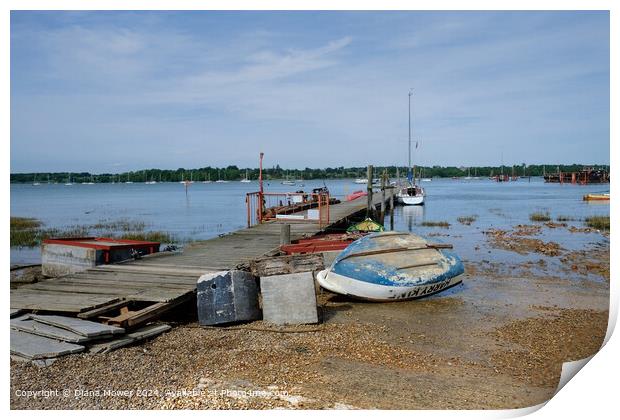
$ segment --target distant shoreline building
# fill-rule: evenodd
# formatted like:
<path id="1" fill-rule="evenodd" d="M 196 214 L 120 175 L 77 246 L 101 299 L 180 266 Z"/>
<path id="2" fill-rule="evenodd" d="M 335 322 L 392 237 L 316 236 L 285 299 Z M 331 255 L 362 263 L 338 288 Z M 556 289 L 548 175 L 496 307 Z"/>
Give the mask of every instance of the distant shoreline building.
<path id="1" fill-rule="evenodd" d="M 554 183 L 564 183 L 579 184 L 583 185 L 588 184 L 601 184 L 610 182 L 609 172 L 602 169 L 585 168 L 577 172 L 563 172 L 558 170 L 557 173 L 545 174 L 544 177 L 545 182 Z"/>

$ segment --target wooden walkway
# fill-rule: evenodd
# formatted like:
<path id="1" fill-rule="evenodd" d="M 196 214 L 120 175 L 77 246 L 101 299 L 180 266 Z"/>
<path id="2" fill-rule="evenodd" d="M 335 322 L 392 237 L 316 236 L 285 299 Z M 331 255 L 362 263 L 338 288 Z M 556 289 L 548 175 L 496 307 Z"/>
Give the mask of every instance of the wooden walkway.
<path id="1" fill-rule="evenodd" d="M 122 264 L 101 266 L 79 273 L 46 280 L 11 290 L 11 308 L 25 310 L 74 314 L 84 318 L 98 318 L 108 309 L 112 311 L 123 307 L 126 302 L 147 302 L 151 305 L 137 310 L 125 310 L 113 317 L 120 326 L 128 319 L 148 319 L 148 314 L 153 315 L 191 298 L 195 292 L 197 278 L 207 272 L 231 269 L 265 255 L 279 247 L 281 224 L 286 223 L 291 225 L 291 240 L 314 235 L 322 231 L 317 223 L 283 221 L 277 220 L 237 231 L 212 239 L 191 244 L 181 253 L 164 253 Z M 353 201 L 330 205 L 330 227 L 366 209 L 367 198 L 363 197 Z M 381 198 L 378 193 L 373 201 L 375 205 L 380 205 Z"/>

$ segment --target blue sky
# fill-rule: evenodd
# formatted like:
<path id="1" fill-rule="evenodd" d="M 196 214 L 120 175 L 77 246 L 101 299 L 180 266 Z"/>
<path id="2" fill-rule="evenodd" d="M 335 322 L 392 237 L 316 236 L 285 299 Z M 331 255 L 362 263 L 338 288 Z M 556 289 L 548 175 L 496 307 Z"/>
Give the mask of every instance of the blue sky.
<path id="1" fill-rule="evenodd" d="M 116 172 L 153 167 L 167 168 L 227 165 L 256 166 L 260 150 L 266 152 L 266 164 L 289 168 L 407 164 L 407 92 L 413 87 L 413 140 L 420 142 L 413 161 L 427 165 L 488 165 L 533 163 L 609 163 L 609 14 L 605 12 L 215 12 L 43 12 L 11 12 L 11 172 L 70 171 Z"/>

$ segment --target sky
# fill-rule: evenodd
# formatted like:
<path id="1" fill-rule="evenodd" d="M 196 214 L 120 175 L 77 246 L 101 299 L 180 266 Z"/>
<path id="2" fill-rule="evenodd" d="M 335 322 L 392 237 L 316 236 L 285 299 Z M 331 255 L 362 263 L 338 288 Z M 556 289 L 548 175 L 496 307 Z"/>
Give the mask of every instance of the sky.
<path id="1" fill-rule="evenodd" d="M 610 132 L 609 15 L 606 11 L 546 12 L 248 12 L 186 11 L 182 12 L 116 11 L 64 12 L 11 11 L 11 130 L 11 172 L 83 171 L 115 173 L 146 168 L 190 168 L 232 165 L 257 168 L 259 151 L 265 152 L 265 165 L 286 168 L 403 165 L 407 164 L 409 92 L 411 88 L 413 160 L 417 165 L 470 166 L 551 163 L 609 163 Z"/>

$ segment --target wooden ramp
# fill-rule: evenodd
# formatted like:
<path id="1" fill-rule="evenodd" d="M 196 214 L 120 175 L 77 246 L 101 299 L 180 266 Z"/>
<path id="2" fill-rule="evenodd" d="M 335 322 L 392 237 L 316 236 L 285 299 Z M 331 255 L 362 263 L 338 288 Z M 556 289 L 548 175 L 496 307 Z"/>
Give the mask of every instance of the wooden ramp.
<path id="1" fill-rule="evenodd" d="M 94 319 L 125 327 L 131 327 L 157 317 L 163 312 L 192 298 L 195 294 L 197 280 L 203 273 L 231 269 L 249 262 L 279 248 L 281 224 L 291 224 L 291 240 L 314 235 L 322 230 L 317 223 L 299 223 L 277 220 L 190 245 L 181 253 L 164 253 L 122 264 L 101 266 L 79 273 L 46 280 L 11 290 L 10 308 L 33 311 L 72 314 L 85 319 Z M 366 196 L 356 200 L 330 206 L 330 226 L 341 222 L 366 209 Z M 380 205 L 380 197 L 375 197 L 374 204 Z"/>

